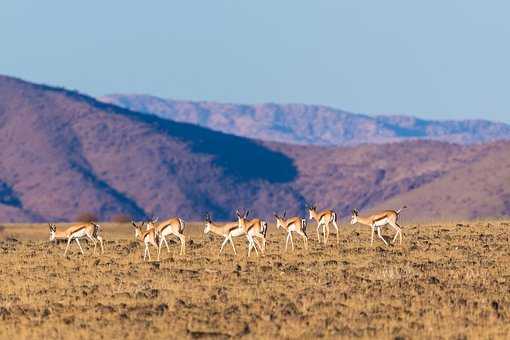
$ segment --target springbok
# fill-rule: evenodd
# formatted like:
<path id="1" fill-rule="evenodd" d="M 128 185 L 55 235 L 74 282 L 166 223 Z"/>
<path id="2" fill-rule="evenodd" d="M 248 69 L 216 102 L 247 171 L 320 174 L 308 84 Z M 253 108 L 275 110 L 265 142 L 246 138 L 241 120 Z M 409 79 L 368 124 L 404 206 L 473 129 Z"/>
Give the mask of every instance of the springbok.
<path id="1" fill-rule="evenodd" d="M 212 222 L 211 218 L 209 213 L 207 213 L 205 219 L 204 234 L 207 234 L 211 232 L 214 234 L 224 237 L 224 240 L 221 245 L 219 255 L 221 255 L 225 245 L 230 242 L 232 246 L 235 255 L 237 255 L 234 243 L 232 238 L 241 236 L 245 234 L 244 230 L 239 226 L 239 222 L 231 222 L 223 224 L 219 224 Z"/>
<path id="2" fill-rule="evenodd" d="M 161 260 L 160 259 L 160 253 L 162 244 L 160 240 L 161 237 L 159 233 L 155 228 L 151 228 L 147 230 L 143 231 L 142 229 L 144 222 L 139 225 L 137 225 L 134 221 L 130 221 L 135 229 L 135 239 L 144 244 L 144 256 L 143 260 L 145 261 L 147 254 L 151 262 L 151 257 L 149 247 L 149 245 L 152 245 L 158 249 L 158 254 L 157 261 Z"/>
<path id="3" fill-rule="evenodd" d="M 247 237 L 248 241 L 248 257 L 250 256 L 252 248 L 254 249 L 258 257 L 259 255 L 257 248 L 257 245 L 261 251 L 261 252 L 265 252 L 266 239 L 267 231 L 267 222 L 259 219 L 246 220 L 249 213 L 249 210 L 242 214 L 236 209 L 236 215 L 238 218 L 239 227 L 243 230 Z M 261 247 L 257 240 L 254 237 L 262 238 L 263 242 L 263 247 Z"/>
<path id="4" fill-rule="evenodd" d="M 276 220 L 276 225 L 277 229 L 283 228 L 286 232 L 285 251 L 287 251 L 289 239 L 290 239 L 293 252 L 294 246 L 293 242 L 292 233 L 294 232 L 301 236 L 303 239 L 305 249 L 308 249 L 308 238 L 306 232 L 307 224 L 305 218 L 298 217 L 294 217 L 286 218 L 286 212 L 285 210 L 283 216 L 281 217 L 274 213 Z"/>
<path id="5" fill-rule="evenodd" d="M 359 212 L 356 208 L 352 211 L 351 224 L 355 224 L 358 223 L 372 227 L 371 228 L 371 246 L 373 245 L 374 233 L 376 229 L 379 237 L 387 246 L 388 244 L 381 234 L 381 228 L 386 225 L 390 225 L 392 227 L 397 231 L 392 241 L 393 244 L 396 240 L 397 236 L 400 236 L 400 245 L 402 242 L 402 238 L 401 227 L 397 222 L 400 214 L 402 210 L 406 208 L 404 205 L 401 209 L 395 210 L 388 210 L 378 213 L 363 217 L 359 216 Z"/>
<path id="6" fill-rule="evenodd" d="M 184 221 L 180 218 L 171 218 L 158 223 L 157 224 L 158 219 L 153 217 L 146 225 L 146 229 L 155 228 L 159 232 L 160 236 L 160 242 L 165 243 L 168 253 L 170 250 L 165 236 L 174 235 L 179 239 L 181 244 L 180 251 L 180 255 L 185 255 L 185 241 L 186 239 L 183 233 L 185 226 Z"/>
<path id="7" fill-rule="evenodd" d="M 49 222 L 50 241 L 55 241 L 61 239 L 67 240 L 67 245 L 64 252 L 64 256 L 66 256 L 68 250 L 71 242 L 75 240 L 79 247 L 82 254 L 84 254 L 84 252 L 79 241 L 82 238 L 86 238 L 92 241 L 94 245 L 94 255 L 96 251 L 97 244 L 99 241 L 101 249 L 101 253 L 104 253 L 103 243 L 103 239 L 100 234 L 101 226 L 93 221 L 88 223 L 84 223 L 68 227 L 66 230 L 62 231 L 58 230 L 55 224 Z"/>
<path id="8" fill-rule="evenodd" d="M 316 206 L 310 206 L 308 209 L 309 215 L 309 219 L 317 221 L 317 235 L 319 243 L 320 241 L 320 231 L 319 231 L 321 224 L 323 228 L 323 232 L 324 244 L 326 244 L 329 236 L 329 224 L 333 224 L 336 230 L 336 234 L 337 244 L 339 243 L 339 229 L 337 223 L 337 214 L 333 210 L 329 210 L 317 211 Z"/>
<path id="9" fill-rule="evenodd" d="M 265 252 L 266 248 L 268 226 L 267 222 L 258 218 L 249 220 L 245 220 L 245 226 L 244 228 L 245 232 L 252 229 L 252 234 L 255 238 L 253 239 L 256 244 L 262 252 Z M 259 237 L 262 241 L 262 248 L 257 240 Z M 248 216 L 249 211 L 246 211 L 245 218 Z"/>

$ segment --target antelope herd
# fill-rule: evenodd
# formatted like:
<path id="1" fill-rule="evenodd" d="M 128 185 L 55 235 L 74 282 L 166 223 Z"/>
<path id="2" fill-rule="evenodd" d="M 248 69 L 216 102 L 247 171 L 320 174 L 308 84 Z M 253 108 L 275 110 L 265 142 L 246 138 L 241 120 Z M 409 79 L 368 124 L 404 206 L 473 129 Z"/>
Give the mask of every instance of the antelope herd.
<path id="1" fill-rule="evenodd" d="M 268 223 L 260 218 L 248 219 L 249 211 L 242 213 L 236 210 L 237 221 L 222 224 L 213 222 L 209 213 L 206 214 L 204 226 L 204 234 L 212 233 L 224 238 L 219 251 L 220 256 L 226 244 L 231 243 L 234 254 L 238 255 L 232 238 L 245 236 L 248 243 L 248 257 L 253 249 L 257 255 L 266 251 L 266 247 Z M 137 241 L 144 244 L 144 262 L 147 257 L 151 261 L 150 246 L 157 248 L 157 258 L 159 262 L 163 242 L 169 252 L 171 251 L 165 237 L 173 235 L 180 240 L 180 255 L 184 255 L 186 251 L 186 238 L 184 234 L 185 224 L 181 218 L 171 218 L 158 223 L 158 219 L 152 219 L 138 224 L 132 220 L 131 223 L 134 228 L 134 236 Z M 90 222 L 71 226 L 64 230 L 57 230 L 56 224 L 49 224 L 50 241 L 64 240 L 68 243 L 64 252 L 65 256 L 73 239 L 77 244 L 84 255 L 79 239 L 86 239 L 94 243 L 94 255 L 98 242 L 101 248 L 101 253 L 104 253 L 103 242 L 100 225 L 94 222 Z M 394 243 L 399 236 L 399 243 L 402 244 L 402 231 L 398 221 L 399 215 L 404 208 L 396 210 L 388 210 L 372 215 L 360 216 L 357 209 L 352 210 L 351 224 L 359 223 L 371 227 L 371 245 L 373 245 L 375 231 L 385 245 L 389 245 L 381 234 L 381 228 L 387 225 L 391 226 L 396 232 L 391 242 Z M 285 231 L 285 251 L 287 251 L 289 241 L 294 252 L 293 233 L 299 235 L 304 244 L 304 248 L 308 250 L 307 219 L 300 216 L 286 217 L 286 212 L 281 216 L 274 212 L 276 228 Z M 318 211 L 315 206 L 309 206 L 308 211 L 309 220 L 314 220 L 317 224 L 317 237 L 320 244 L 322 235 L 322 242 L 326 245 L 329 237 L 329 226 L 333 225 L 336 231 L 336 242 L 339 243 L 339 230 L 336 211 L 330 210 Z"/>

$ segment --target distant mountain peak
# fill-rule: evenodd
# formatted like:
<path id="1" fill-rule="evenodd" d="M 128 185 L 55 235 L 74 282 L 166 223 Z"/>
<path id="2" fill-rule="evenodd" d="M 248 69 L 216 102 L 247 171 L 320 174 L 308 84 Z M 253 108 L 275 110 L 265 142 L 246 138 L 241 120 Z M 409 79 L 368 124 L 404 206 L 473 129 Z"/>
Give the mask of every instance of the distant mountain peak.
<path id="1" fill-rule="evenodd" d="M 141 112 L 151 113 L 172 120 L 196 124 L 223 132 L 261 140 L 298 144 L 329 145 L 355 145 L 367 143 L 385 143 L 413 139 L 436 140 L 462 144 L 471 144 L 510 139 L 510 125 L 483 120 L 428 120 L 406 115 L 384 115 L 372 116 L 352 113 L 322 105 L 290 104 L 279 104 L 271 103 L 250 105 L 197 101 L 171 100 L 148 95 L 134 94 L 128 95 L 116 94 L 99 98 L 103 101 Z"/>

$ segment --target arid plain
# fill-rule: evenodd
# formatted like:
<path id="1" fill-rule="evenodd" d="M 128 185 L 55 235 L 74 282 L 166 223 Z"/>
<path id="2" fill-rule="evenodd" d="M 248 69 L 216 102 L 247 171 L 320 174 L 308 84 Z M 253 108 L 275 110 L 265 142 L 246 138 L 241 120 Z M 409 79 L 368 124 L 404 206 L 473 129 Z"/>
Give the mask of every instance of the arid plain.
<path id="1" fill-rule="evenodd" d="M 295 239 L 296 251 L 284 253 L 284 233 L 270 225 L 267 253 L 260 257 L 247 258 L 244 238 L 237 239 L 238 257 L 234 256 L 230 247 L 218 258 L 220 238 L 203 235 L 200 222 L 187 227 L 187 254 L 179 257 L 177 243 L 170 243 L 170 254 L 163 248 L 161 262 L 142 262 L 143 248 L 133 240 L 132 228 L 125 224 L 105 224 L 103 234 L 105 241 L 105 255 L 93 255 L 90 245 L 86 247 L 86 256 L 81 256 L 75 243 L 67 257 L 63 257 L 64 244 L 54 245 L 47 241 L 48 229 L 45 225 L 7 225 L 2 232 L 0 263 L 2 286 L 0 290 L 0 338 L 122 338 L 129 339 L 170 337 L 189 338 L 225 338 L 229 337 L 270 338 L 358 337 L 363 338 L 442 338 L 446 339 L 485 338 L 507 338 L 510 333 L 509 314 L 510 271 L 509 222 L 500 220 L 454 223 L 438 223 L 404 226 L 404 244 L 385 247 L 379 240 L 371 248 L 369 228 L 342 224 L 339 246 L 332 236 L 327 246 L 318 243 L 314 226 L 309 226 L 310 248 L 305 252 L 301 240 Z M 394 234 L 386 229 L 384 235 L 388 238 Z"/>

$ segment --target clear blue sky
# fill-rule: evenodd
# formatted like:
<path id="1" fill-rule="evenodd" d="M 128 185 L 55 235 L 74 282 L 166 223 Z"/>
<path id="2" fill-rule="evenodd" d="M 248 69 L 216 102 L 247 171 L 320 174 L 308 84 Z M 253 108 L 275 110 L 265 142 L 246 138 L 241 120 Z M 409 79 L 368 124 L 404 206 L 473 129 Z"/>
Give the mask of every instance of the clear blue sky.
<path id="1" fill-rule="evenodd" d="M 510 122 L 510 1 L 439 0 L 433 1 L 299 0 L 234 0 L 130 1 L 2 0 L 0 4 L 0 73 L 74 89 L 97 96 L 112 93 L 144 93 L 178 99 L 211 100 L 244 103 L 269 102 L 291 102 L 325 104 L 355 112 L 374 114 L 412 114 L 428 118 L 484 118 Z"/>

